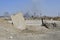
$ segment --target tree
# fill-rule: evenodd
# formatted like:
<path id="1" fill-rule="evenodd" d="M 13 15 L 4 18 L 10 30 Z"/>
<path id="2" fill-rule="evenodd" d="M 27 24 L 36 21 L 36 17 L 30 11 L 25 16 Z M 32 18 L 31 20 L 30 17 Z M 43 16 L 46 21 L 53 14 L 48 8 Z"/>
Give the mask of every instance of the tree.
<path id="1" fill-rule="evenodd" d="M 8 12 L 4 12 L 4 18 L 7 20 L 11 20 L 10 14 Z"/>
<path id="2" fill-rule="evenodd" d="M 10 16 L 8 12 L 4 12 L 4 15 L 5 17 L 9 17 Z"/>

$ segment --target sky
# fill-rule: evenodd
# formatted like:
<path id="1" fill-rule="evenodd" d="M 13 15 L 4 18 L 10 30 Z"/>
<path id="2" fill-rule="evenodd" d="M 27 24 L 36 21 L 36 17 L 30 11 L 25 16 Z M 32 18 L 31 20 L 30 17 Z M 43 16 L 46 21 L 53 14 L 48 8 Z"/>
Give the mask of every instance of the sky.
<path id="1" fill-rule="evenodd" d="M 24 14 L 27 12 L 29 12 L 29 14 L 33 14 L 33 12 L 36 12 L 36 14 L 40 15 L 41 12 L 42 15 L 53 16 L 58 16 L 58 13 L 60 16 L 60 0 L 0 0 L 0 17 L 2 14 L 3 16 L 5 12 L 9 12 L 9 14 L 13 14 L 18 12 L 22 12 Z"/>

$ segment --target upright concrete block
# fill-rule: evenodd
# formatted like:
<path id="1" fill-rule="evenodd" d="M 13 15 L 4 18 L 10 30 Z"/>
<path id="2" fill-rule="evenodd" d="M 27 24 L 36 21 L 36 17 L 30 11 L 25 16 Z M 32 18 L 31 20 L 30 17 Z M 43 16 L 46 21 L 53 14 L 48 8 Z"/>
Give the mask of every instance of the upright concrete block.
<path id="1" fill-rule="evenodd" d="M 19 13 L 11 16 L 12 20 L 13 23 L 15 27 L 21 30 L 24 30 L 26 27 L 24 18 L 22 14 L 23 13 Z"/>

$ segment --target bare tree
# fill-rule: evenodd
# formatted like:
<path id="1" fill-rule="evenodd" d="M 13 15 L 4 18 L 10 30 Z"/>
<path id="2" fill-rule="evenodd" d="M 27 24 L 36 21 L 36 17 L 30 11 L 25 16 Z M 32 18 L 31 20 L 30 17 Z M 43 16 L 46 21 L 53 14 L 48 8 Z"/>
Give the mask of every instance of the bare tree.
<path id="1" fill-rule="evenodd" d="M 4 18 L 7 20 L 11 20 L 10 14 L 8 12 L 4 12 Z"/>
<path id="2" fill-rule="evenodd" d="M 4 12 L 4 15 L 5 17 L 9 17 L 10 16 L 8 12 Z"/>

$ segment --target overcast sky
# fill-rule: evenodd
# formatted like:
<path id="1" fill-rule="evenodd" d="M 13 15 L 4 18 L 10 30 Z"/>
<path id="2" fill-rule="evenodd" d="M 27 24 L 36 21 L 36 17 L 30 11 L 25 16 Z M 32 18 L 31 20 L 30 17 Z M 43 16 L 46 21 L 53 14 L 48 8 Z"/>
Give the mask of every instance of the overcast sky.
<path id="1" fill-rule="evenodd" d="M 60 15 L 60 0 L 0 0 L 0 15 L 3 15 L 5 11 L 6 12 L 9 12 L 11 14 L 18 12 L 24 12 L 22 13 L 30 12 L 30 14 L 33 14 L 34 11 L 38 12 L 36 13 L 38 14 L 42 13 L 42 15 L 53 16 L 57 16 L 59 12 Z"/>

